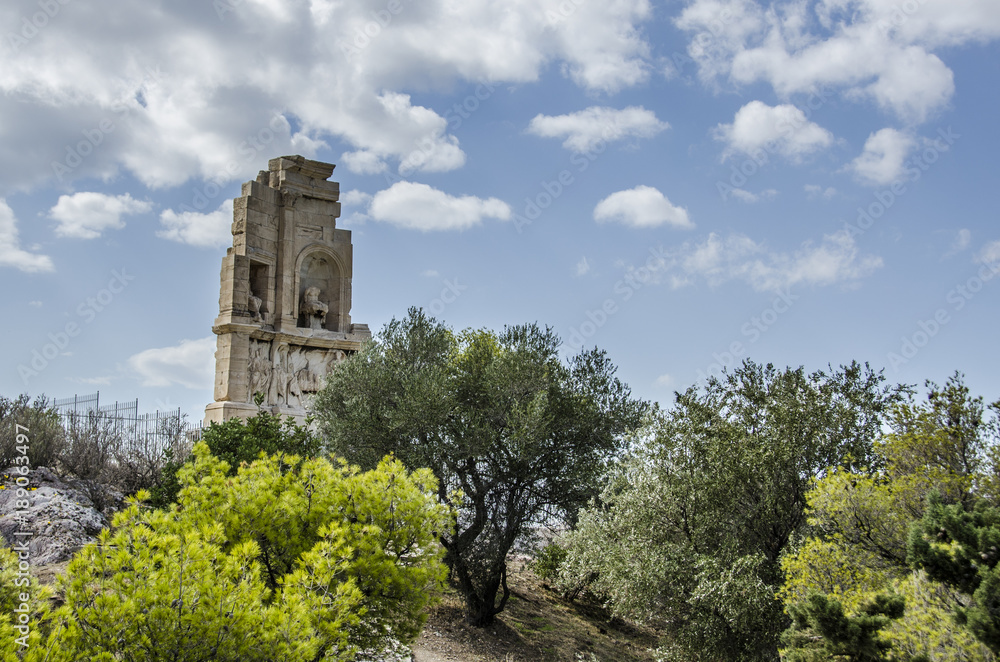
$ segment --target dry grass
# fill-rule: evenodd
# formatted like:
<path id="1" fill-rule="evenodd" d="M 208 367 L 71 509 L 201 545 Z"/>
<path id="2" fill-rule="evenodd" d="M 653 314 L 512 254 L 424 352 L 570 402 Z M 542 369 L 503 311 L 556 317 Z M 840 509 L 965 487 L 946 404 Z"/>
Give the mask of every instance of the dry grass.
<path id="1" fill-rule="evenodd" d="M 481 629 L 469 626 L 463 622 L 462 602 L 457 594 L 448 592 L 431 612 L 429 620 L 420 638 L 413 647 L 415 662 L 612 662 L 651 662 L 654 658 L 650 651 L 657 643 L 655 633 L 610 617 L 601 606 L 583 599 L 570 603 L 546 588 L 530 570 L 517 563 L 508 576 L 512 594 L 504 612 L 499 615 L 496 625 Z"/>

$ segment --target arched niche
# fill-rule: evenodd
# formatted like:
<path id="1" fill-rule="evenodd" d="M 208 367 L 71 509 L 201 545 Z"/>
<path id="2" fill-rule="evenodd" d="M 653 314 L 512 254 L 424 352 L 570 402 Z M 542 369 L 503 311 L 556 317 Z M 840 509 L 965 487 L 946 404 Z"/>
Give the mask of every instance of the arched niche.
<path id="1" fill-rule="evenodd" d="M 297 327 L 323 329 L 330 331 L 341 331 L 344 270 L 339 257 L 324 247 L 310 247 L 303 250 L 299 257 L 296 272 L 296 303 Z M 307 299 L 318 299 L 319 304 L 306 302 Z M 315 296 L 307 297 L 307 292 Z"/>

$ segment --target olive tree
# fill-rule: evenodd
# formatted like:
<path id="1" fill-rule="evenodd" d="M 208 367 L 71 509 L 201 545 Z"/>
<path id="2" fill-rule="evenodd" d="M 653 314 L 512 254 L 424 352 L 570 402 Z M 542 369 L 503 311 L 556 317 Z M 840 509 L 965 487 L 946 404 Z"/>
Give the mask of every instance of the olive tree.
<path id="1" fill-rule="evenodd" d="M 533 526 L 572 522 L 579 508 L 597 493 L 601 477 L 622 448 L 627 433 L 638 425 L 648 405 L 631 397 L 630 389 L 615 376 L 616 369 L 602 350 L 584 351 L 564 362 L 559 355 L 561 340 L 552 330 L 532 324 L 508 327 L 502 331 L 470 330 L 458 333 L 414 308 L 405 319 L 391 321 L 374 340 L 336 369 L 315 401 L 316 414 L 331 450 L 366 468 L 390 452 L 410 467 L 430 467 L 439 481 L 439 499 L 458 503 L 457 525 L 440 537 L 447 552 L 445 559 L 465 599 L 469 623 L 485 627 L 503 609 L 509 594 L 506 578 L 506 557 L 518 540 L 530 544 Z"/>
<path id="2" fill-rule="evenodd" d="M 732 371 L 678 394 L 672 409 L 656 412 L 650 423 L 649 440 L 624 462 L 600 501 L 581 514 L 579 525 L 568 537 L 569 556 L 562 570 L 566 585 L 592 580 L 591 590 L 605 597 L 616 613 L 665 627 L 664 655 L 675 660 L 777 660 L 779 635 L 789 623 L 775 594 L 782 582 L 780 561 L 789 543 L 806 529 L 805 496 L 813 479 L 836 465 L 862 466 L 871 459 L 873 443 L 889 405 L 899 397 L 899 390 L 885 386 L 881 375 L 857 364 L 809 374 L 802 368 L 781 370 L 747 361 Z"/>

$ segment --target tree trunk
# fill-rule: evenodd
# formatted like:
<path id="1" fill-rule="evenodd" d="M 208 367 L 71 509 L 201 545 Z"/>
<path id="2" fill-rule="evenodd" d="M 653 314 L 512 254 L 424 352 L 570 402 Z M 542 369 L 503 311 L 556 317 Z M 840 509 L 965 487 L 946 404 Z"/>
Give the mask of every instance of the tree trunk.
<path id="1" fill-rule="evenodd" d="M 476 627 L 485 627 L 491 625 L 495 620 L 496 614 L 502 612 L 510 595 L 510 591 L 506 581 L 506 567 L 504 565 L 499 576 L 492 577 L 484 584 L 481 596 L 474 591 L 467 592 L 465 596 L 466 606 L 466 622 Z M 496 600 L 497 594 L 502 589 L 503 593 L 498 605 Z"/>

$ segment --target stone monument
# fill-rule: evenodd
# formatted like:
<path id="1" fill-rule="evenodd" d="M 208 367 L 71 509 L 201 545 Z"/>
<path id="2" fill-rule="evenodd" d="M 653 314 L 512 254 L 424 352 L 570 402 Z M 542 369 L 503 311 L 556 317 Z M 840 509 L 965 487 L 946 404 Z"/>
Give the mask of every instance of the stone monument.
<path id="1" fill-rule="evenodd" d="M 280 416 L 291 415 L 301 422 L 309 409 L 310 397 L 321 388 L 326 374 L 371 336 L 368 326 L 351 322 L 352 243 L 350 231 L 335 228 L 340 211 L 338 182 L 327 181 L 336 166 L 295 156 L 270 159 L 268 171 L 261 171 L 255 181 L 243 183 L 242 196 L 234 200 L 233 244 L 222 261 L 219 315 L 212 328 L 217 337 L 214 402 L 206 407 L 205 423 L 256 415 L 255 393 L 263 398 L 262 408 Z"/>

